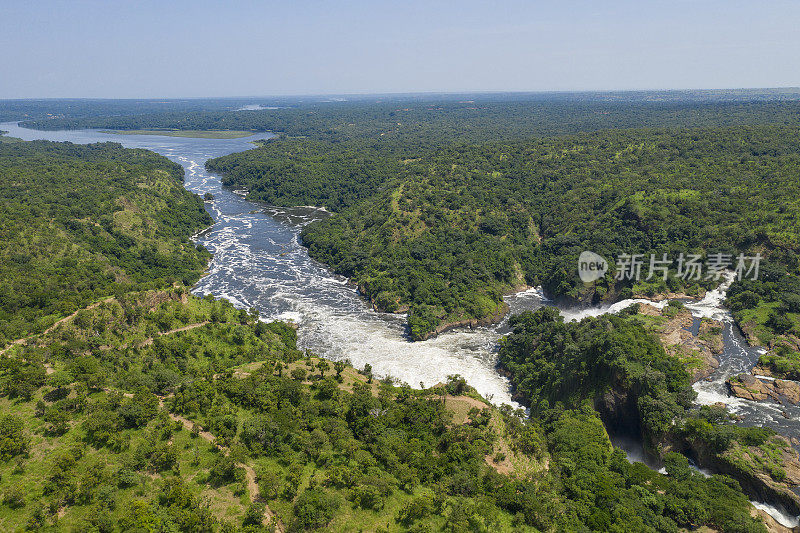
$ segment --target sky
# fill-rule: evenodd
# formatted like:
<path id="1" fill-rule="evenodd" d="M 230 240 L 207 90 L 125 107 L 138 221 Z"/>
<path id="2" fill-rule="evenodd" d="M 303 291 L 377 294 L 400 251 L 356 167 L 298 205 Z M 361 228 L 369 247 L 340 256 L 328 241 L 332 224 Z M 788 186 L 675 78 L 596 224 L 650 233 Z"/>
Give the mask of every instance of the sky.
<path id="1" fill-rule="evenodd" d="M 540 91 L 800 87 L 800 0 L 547 1 L 361 1 L 236 1 L 170 0 L 106 1 L 0 0 L 0 98 L 88 97 L 97 98 L 146 98 L 427 92 Z"/>

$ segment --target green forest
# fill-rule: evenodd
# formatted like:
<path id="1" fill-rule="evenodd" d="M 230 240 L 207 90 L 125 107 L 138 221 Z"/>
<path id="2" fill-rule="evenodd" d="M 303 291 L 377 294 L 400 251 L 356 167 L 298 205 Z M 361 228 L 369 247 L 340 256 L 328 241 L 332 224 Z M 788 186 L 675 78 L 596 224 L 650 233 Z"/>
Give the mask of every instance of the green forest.
<path id="1" fill-rule="evenodd" d="M 2 302 L 8 340 L 33 333 L 3 349 L 0 362 L 0 524 L 8 531 L 447 531 L 639 531 L 672 532 L 706 526 L 725 532 L 764 532 L 737 480 L 726 476 L 704 477 L 691 469 L 684 455 L 664 452 L 665 475 L 628 460 L 612 444 L 594 400 L 609 385 L 629 389 L 641 410 L 636 422 L 653 444 L 669 437 L 678 442 L 713 443 L 715 453 L 741 468 L 759 468 L 780 479 L 780 465 L 749 461 L 754 449 L 782 450 L 773 433 L 737 430 L 718 412 L 689 413 L 689 376 L 647 333 L 624 317 L 610 317 L 612 333 L 604 324 L 566 325 L 550 310 L 513 319 L 514 332 L 501 346 L 501 360 L 536 416 L 489 405 L 458 375 L 435 387 L 418 390 L 340 361 L 329 361 L 298 349 L 295 329 L 280 322 L 263 323 L 255 310 L 236 309 L 227 301 L 191 296 L 186 288 L 203 269 L 209 253 L 193 248 L 187 235 L 209 222 L 197 197 L 181 191 L 181 168 L 149 152 L 107 144 L 83 146 L 32 141 L 2 147 L 4 209 L 13 248 L 2 262 L 9 287 Z M 51 292 L 34 301 L 11 298 L 38 284 Z M 542 359 L 562 372 L 540 373 L 525 361 Z M 666 412 L 685 420 L 677 433 L 664 422 Z"/>
<path id="2" fill-rule="evenodd" d="M 631 464 L 612 446 L 600 418 L 590 409 L 550 410 L 532 419 L 485 403 L 463 380 L 454 376 L 444 385 L 421 391 L 358 371 L 342 361 L 332 363 L 297 350 L 295 330 L 283 324 L 260 322 L 256 313 L 235 309 L 225 301 L 189 296 L 181 286 L 170 289 L 128 293 L 83 311 L 23 346 L 14 346 L 0 361 L 0 390 L 3 413 L 0 423 L 0 519 L 7 530 L 184 531 L 561 531 L 676 531 L 706 524 L 720 531 L 763 531 L 763 525 L 749 515 L 749 503 L 736 482 L 724 476 L 705 477 L 691 470 L 683 455 L 666 455 L 667 475 L 659 474 L 640 463 Z M 769 435 L 753 434 L 749 439 L 769 439 Z M 631 364 L 642 354 L 630 351 Z M 516 340 L 503 345 L 507 355 Z"/>
<path id="3" fill-rule="evenodd" d="M 285 139 L 268 141 L 263 147 L 209 161 L 206 167 L 221 173 L 226 184 L 248 187 L 250 198 L 278 205 L 321 205 L 337 212 L 334 216 L 306 227 L 301 236 L 311 255 L 357 282 L 364 296 L 385 311 L 409 311 L 410 336 L 418 340 L 448 325 L 491 320 L 503 314 L 502 295 L 522 287 L 542 285 L 554 298 L 589 303 L 681 290 L 693 296 L 714 285 L 705 279 L 684 281 L 675 276 L 650 282 L 615 281 L 613 268 L 598 282 L 586 287 L 576 274 L 577 256 L 589 249 L 612 261 L 622 253 L 665 254 L 674 259 L 681 253 L 764 253 L 779 268 L 796 277 L 800 225 L 798 127 L 771 125 L 679 130 L 654 129 L 614 130 L 504 143 L 467 144 L 441 148 L 417 158 L 383 153 L 360 142 L 331 144 Z"/>
<path id="4" fill-rule="evenodd" d="M 197 280 L 205 267 L 210 254 L 190 243 L 189 237 L 212 222 L 201 200 L 183 188 L 183 171 L 180 166 L 149 151 L 124 149 L 116 143 L 81 145 L 37 141 L 31 142 L 0 143 L 0 240 L 4 243 L 0 252 L 0 347 L 12 340 L 43 331 L 57 319 L 104 297 L 129 290 L 167 286 L 175 282 L 190 284 Z"/>
<path id="5" fill-rule="evenodd" d="M 695 407 L 690 363 L 668 352 L 636 305 L 616 314 L 567 323 L 552 306 L 510 318 L 511 332 L 499 342 L 499 368 L 530 412 L 492 405 L 456 374 L 435 387 L 419 388 L 299 349 L 295 325 L 260 320 L 258 312 L 189 293 L 211 256 L 189 238 L 211 222 L 201 199 L 183 189 L 181 166 L 151 152 L 108 143 L 89 145 L 39 142 L 0 142 L 0 213 L 3 223 L 0 274 L 0 529 L 12 531 L 221 531 L 604 532 L 767 531 L 748 500 L 754 492 L 799 514 L 786 465 L 797 455 L 788 439 L 765 428 L 742 428 L 722 406 Z M 612 260 L 620 253 L 762 253 L 760 279 L 735 281 L 726 302 L 750 341 L 769 348 L 759 363 L 777 376 L 800 376 L 800 274 L 798 262 L 800 131 L 796 102 L 603 100 L 486 99 L 413 99 L 379 103 L 307 104 L 255 112 L 234 112 L 235 102 L 184 102 L 163 113 L 154 102 L 103 103 L 95 110 L 65 100 L 57 117 L 47 118 L 38 102 L 27 117 L 38 128 L 82 127 L 283 132 L 258 148 L 207 162 L 227 185 L 247 188 L 250 199 L 283 206 L 324 205 L 333 215 L 306 226 L 300 237 L 312 256 L 357 283 L 362 294 L 381 310 L 408 313 L 409 337 L 421 340 L 452 325 L 476 325 L 498 320 L 507 312 L 502 295 L 537 284 L 562 302 L 593 303 L 672 292 L 700 295 L 718 280 L 617 282 L 611 273 L 587 286 L 576 277 L 576 256 L 588 248 Z M 629 460 L 611 441 L 621 435 L 639 439 L 665 474 Z M 18 115 L 25 109 L 0 104 L 0 111 Z M 716 472 L 707 478 L 695 464 Z"/>

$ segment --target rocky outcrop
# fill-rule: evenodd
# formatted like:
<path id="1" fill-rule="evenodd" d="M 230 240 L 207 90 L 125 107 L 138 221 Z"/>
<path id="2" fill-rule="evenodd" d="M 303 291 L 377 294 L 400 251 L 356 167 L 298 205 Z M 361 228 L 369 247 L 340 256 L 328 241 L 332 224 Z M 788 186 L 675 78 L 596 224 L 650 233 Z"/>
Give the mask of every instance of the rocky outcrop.
<path id="1" fill-rule="evenodd" d="M 638 408 L 635 395 L 618 384 L 594 400 L 595 408 L 598 412 L 609 434 L 614 435 L 625 435 L 640 439 L 642 431 L 639 422 L 641 417 Z"/>
<path id="2" fill-rule="evenodd" d="M 705 288 L 701 288 L 696 295 L 689 295 L 685 293 L 667 292 L 654 295 L 650 295 L 643 293 L 634 293 L 634 298 L 639 298 L 651 300 L 657 302 L 665 300 L 700 300 L 705 296 L 706 292 Z"/>
<path id="3" fill-rule="evenodd" d="M 654 331 L 667 353 L 683 361 L 695 382 L 710 376 L 719 365 L 718 355 L 723 352 L 722 329 L 722 323 L 718 321 L 705 319 L 700 322 L 698 336 L 692 333 L 695 320 L 688 309 L 680 309 L 672 318 L 667 315 L 668 306 L 663 310 L 647 304 L 640 306 L 639 314 L 666 318 L 663 324 L 656 326 Z"/>
<path id="4" fill-rule="evenodd" d="M 776 379 L 765 379 L 761 377 L 748 374 L 741 374 L 727 380 L 727 384 L 732 394 L 736 397 L 752 401 L 762 401 L 771 400 L 781 404 L 788 402 L 797 405 L 800 401 L 800 383 L 792 381 Z"/>
<path id="5" fill-rule="evenodd" d="M 777 377 L 773 373 L 771 368 L 767 366 L 763 366 L 760 362 L 750 371 L 754 376 L 761 377 L 770 377 L 774 378 Z"/>
<path id="6" fill-rule="evenodd" d="M 449 322 L 442 323 L 434 330 L 425 334 L 420 338 L 414 340 L 427 340 L 441 333 L 454 329 L 464 327 L 468 327 L 472 328 L 496 324 L 501 322 L 509 310 L 509 306 L 504 302 L 498 306 L 498 311 L 493 315 L 481 318 L 472 318 Z"/>

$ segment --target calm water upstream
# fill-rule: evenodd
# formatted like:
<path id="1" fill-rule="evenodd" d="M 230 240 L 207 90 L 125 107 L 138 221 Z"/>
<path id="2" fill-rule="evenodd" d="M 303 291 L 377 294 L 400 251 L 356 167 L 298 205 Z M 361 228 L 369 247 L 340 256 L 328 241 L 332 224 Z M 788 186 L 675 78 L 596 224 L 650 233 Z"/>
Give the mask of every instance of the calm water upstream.
<path id="1" fill-rule="evenodd" d="M 425 342 L 408 342 L 404 337 L 404 317 L 374 312 L 367 307 L 354 288 L 310 258 L 298 241 L 301 226 L 328 214 L 315 208 L 268 208 L 245 200 L 242 193 L 223 188 L 219 178 L 206 172 L 203 165 L 207 159 L 253 148 L 251 141 L 272 136 L 266 133 L 231 140 L 107 134 L 91 130 L 63 131 L 39 131 L 22 128 L 13 123 L 4 123 L 0 128 L 24 140 L 43 139 L 81 143 L 115 141 L 127 147 L 153 150 L 182 165 L 186 170 L 185 188 L 201 195 L 209 191 L 215 198 L 206 204 L 216 223 L 195 238 L 215 254 L 208 273 L 192 290 L 197 294 L 228 298 L 236 306 L 259 309 L 263 318 L 292 320 L 299 324 L 299 341 L 301 346 L 332 359 L 348 358 L 358 368 L 369 362 L 376 374 L 393 376 L 414 386 L 423 383 L 427 386 L 443 381 L 451 374 L 461 374 L 482 394 L 496 403 L 511 403 L 508 382 L 494 369 L 496 340 L 507 331 L 506 323 L 491 327 L 451 331 Z M 723 402 L 743 418 L 742 424 L 770 426 L 789 436 L 800 437 L 800 408 L 772 403 L 755 403 L 729 397 L 724 382 L 729 375 L 750 371 L 758 357 L 758 350 L 748 346 L 721 305 L 725 293 L 719 290 L 710 292 L 702 302 L 688 305 L 695 316 L 713 317 L 724 321 L 725 351 L 722 355 L 720 367 L 709 380 L 696 383 L 698 402 L 704 404 Z M 548 304 L 539 290 L 533 289 L 507 298 L 513 313 Z M 632 301 L 625 301 L 610 307 L 577 311 L 561 310 L 568 319 L 620 310 Z"/>

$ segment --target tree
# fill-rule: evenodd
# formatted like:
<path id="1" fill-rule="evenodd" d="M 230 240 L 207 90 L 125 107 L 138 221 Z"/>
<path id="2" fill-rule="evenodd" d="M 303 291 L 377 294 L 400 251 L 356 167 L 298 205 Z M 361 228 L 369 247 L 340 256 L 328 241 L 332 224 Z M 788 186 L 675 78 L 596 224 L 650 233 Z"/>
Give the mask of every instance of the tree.
<path id="1" fill-rule="evenodd" d="M 157 415 L 159 403 L 158 398 L 144 387 L 139 387 L 132 397 L 125 399 L 120 407 L 119 412 L 128 427 L 138 428 L 145 425 Z"/>
<path id="2" fill-rule="evenodd" d="M 334 364 L 334 369 L 336 373 L 336 377 L 337 381 L 341 382 L 342 378 L 341 375 L 343 371 L 347 368 L 347 364 L 343 361 L 335 361 Z"/>
<path id="3" fill-rule="evenodd" d="M 326 360 L 322 359 L 320 360 L 319 360 L 316 366 L 320 372 L 320 377 L 324 379 L 324 373 L 330 369 L 330 365 Z"/>
<path id="4" fill-rule="evenodd" d="M 328 524 L 341 504 L 339 498 L 325 490 L 321 489 L 306 489 L 298 498 L 294 506 L 294 525 L 297 530 L 312 530 L 321 528 Z"/>
<path id="5" fill-rule="evenodd" d="M 22 419 L 15 415 L 6 414 L 8 415 L 0 415 L 0 460 L 5 461 L 17 455 L 22 454 L 27 452 L 29 444 L 24 431 L 24 423 Z"/>
<path id="6" fill-rule="evenodd" d="M 252 502 L 246 509 L 242 524 L 244 526 L 261 526 L 264 520 L 265 508 L 265 504 L 258 502 Z"/>

